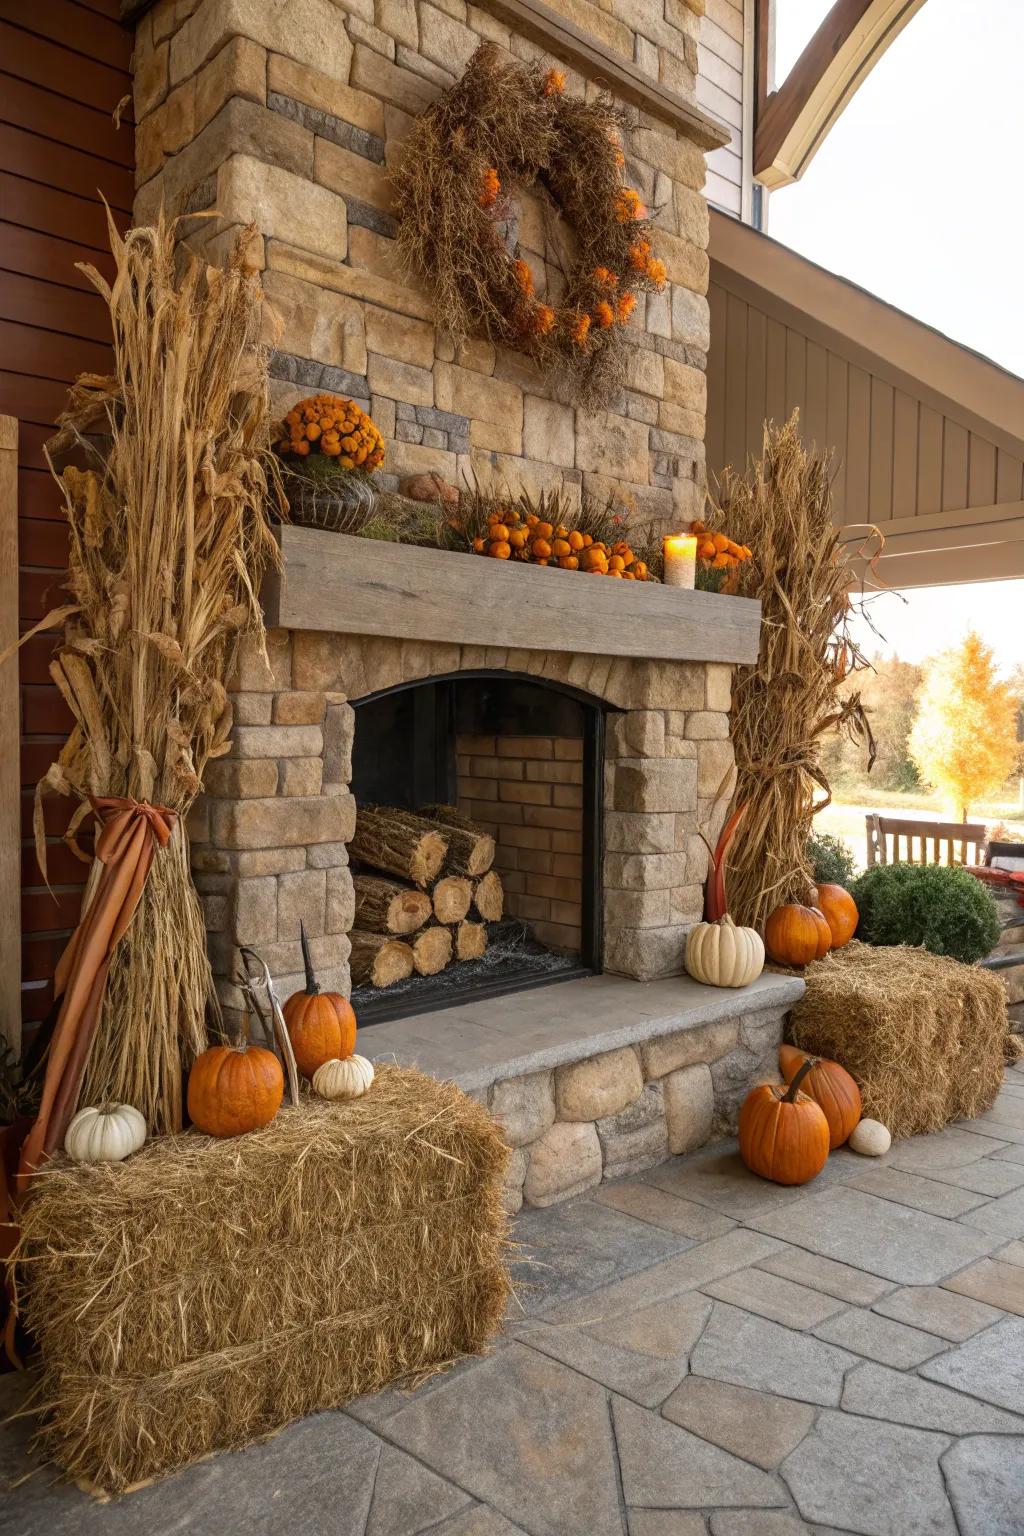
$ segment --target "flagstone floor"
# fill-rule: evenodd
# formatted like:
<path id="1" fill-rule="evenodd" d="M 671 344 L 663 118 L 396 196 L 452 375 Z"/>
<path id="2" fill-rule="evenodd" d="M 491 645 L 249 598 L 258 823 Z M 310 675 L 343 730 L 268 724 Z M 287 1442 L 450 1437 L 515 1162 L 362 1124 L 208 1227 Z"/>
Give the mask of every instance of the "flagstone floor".
<path id="1" fill-rule="evenodd" d="M 391 1391 L 300 1422 L 260 1447 L 212 1459 L 117 1502 L 99 1506 L 43 1469 L 12 1489 L 26 1469 L 27 1426 L 17 1420 L 0 1435 L 0 1531 L 35 1536 L 193 1533 L 198 1536 L 576 1536 L 839 1536 L 1022 1536 L 1024 1527 L 1024 1066 L 1016 1066 L 990 1114 L 938 1134 L 899 1144 L 873 1163 L 840 1150 L 814 1185 L 793 1191 L 766 1184 L 744 1171 L 729 1142 L 518 1221 L 525 1295 L 493 1350 L 410 1393 Z M 0 1406 L 15 1407 L 24 1383 L 0 1378 Z"/>

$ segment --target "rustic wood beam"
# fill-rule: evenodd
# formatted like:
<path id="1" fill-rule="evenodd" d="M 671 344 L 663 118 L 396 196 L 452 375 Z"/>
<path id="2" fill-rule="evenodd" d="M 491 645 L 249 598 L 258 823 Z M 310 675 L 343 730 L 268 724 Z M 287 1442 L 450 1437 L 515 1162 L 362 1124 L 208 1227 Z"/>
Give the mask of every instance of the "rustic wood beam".
<path id="1" fill-rule="evenodd" d="M 21 1027 L 21 931 L 19 886 L 21 845 L 20 766 L 20 713 L 17 658 L 9 657 L 0 671 L 0 916 L 0 1042 L 5 1041 L 17 1057 L 20 1053 Z M 0 651 L 18 642 L 18 419 L 0 414 Z"/>
<path id="2" fill-rule="evenodd" d="M 759 108 L 755 129 L 754 176 L 764 185 L 774 190 L 798 180 L 831 128 L 874 65 L 926 0 L 836 0 L 779 89 L 771 93 Z M 767 50 L 769 6 L 762 0 L 766 23 L 758 48 Z"/>

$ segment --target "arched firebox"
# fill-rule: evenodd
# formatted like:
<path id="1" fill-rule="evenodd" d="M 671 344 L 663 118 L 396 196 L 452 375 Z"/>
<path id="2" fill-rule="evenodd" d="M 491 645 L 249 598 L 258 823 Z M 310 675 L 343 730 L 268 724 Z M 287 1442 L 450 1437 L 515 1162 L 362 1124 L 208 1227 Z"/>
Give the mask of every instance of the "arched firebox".
<path id="1" fill-rule="evenodd" d="M 356 987 L 352 996 L 363 1024 L 582 976 L 602 969 L 602 854 L 605 702 L 565 684 L 505 670 L 475 669 L 426 678 L 369 694 L 356 702 L 351 788 L 358 807 L 389 806 L 416 812 L 438 804 L 450 806 L 496 841 L 494 868 L 504 893 L 503 917 L 486 923 L 487 945 L 482 956 L 449 964 L 436 975 L 415 975 L 381 990 L 366 982 Z"/>

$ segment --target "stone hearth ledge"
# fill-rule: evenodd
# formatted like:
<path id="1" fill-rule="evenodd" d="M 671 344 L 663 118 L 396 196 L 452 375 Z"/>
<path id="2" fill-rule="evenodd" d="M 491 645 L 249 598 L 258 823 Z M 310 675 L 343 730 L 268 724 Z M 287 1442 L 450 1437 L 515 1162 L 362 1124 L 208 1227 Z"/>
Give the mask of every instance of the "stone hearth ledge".
<path id="1" fill-rule="evenodd" d="M 805 991 L 801 979 L 766 974 L 743 992 L 706 987 L 682 977 L 643 983 L 604 974 L 366 1028 L 359 1045 L 376 1062 L 395 1059 L 456 1083 L 483 1103 L 501 1126 L 510 1151 L 503 1199 L 510 1214 L 525 1204 L 547 1207 L 609 1180 L 640 1172 L 735 1130 L 740 1105 L 753 1083 L 778 1074 L 777 1055 L 786 1011 Z"/>
<path id="2" fill-rule="evenodd" d="M 394 1060 L 456 1083 L 466 1092 L 484 1091 L 496 1082 L 574 1063 L 606 1052 L 768 1010 L 787 1010 L 804 995 L 805 985 L 801 978 L 765 973 L 748 988 L 734 990 L 705 986 L 683 976 L 643 983 L 609 974 L 573 980 L 371 1026 L 361 1033 L 359 1048 L 371 1061 Z"/>

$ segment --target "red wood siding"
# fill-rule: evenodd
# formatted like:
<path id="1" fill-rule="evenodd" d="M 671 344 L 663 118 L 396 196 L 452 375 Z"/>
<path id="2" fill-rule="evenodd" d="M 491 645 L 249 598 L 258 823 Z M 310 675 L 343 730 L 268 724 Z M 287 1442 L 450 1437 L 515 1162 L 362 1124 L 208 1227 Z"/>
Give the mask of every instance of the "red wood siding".
<path id="1" fill-rule="evenodd" d="M 119 25 L 117 0 L 0 0 L 0 412 L 19 417 L 19 618 L 24 632 L 57 600 L 68 548 L 59 495 L 46 468 L 42 450 L 70 383 L 79 371 L 110 371 L 109 330 L 104 304 L 74 263 L 85 260 L 112 276 L 101 193 L 124 228 L 131 210 L 134 154 L 130 109 L 115 128 L 113 112 L 131 89 L 132 33 Z M 69 726 L 69 714 L 47 675 L 52 639 L 41 637 L 27 643 L 20 658 L 22 825 L 22 942 L 23 1019 L 30 1028 L 50 1005 L 52 968 L 76 917 L 86 868 L 60 842 L 70 808 L 52 800 L 46 806 L 51 894 L 42 881 L 32 846 L 32 797 L 35 783 L 52 760 Z"/>

